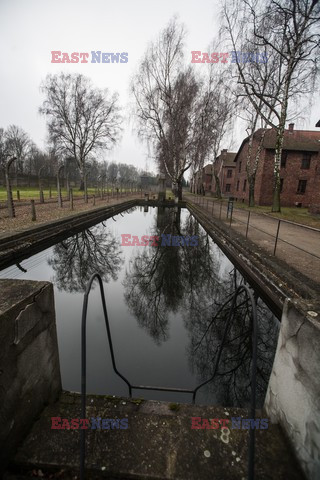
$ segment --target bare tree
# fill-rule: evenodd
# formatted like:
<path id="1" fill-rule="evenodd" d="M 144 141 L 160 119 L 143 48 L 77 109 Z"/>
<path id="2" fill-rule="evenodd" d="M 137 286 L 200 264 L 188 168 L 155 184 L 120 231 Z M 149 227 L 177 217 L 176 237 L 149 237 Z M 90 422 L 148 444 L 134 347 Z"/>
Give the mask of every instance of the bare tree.
<path id="1" fill-rule="evenodd" d="M 15 125 L 10 125 L 5 132 L 6 149 L 9 155 L 15 156 L 15 165 L 16 187 L 18 184 L 18 171 L 23 172 L 24 166 L 24 162 L 26 158 L 29 153 L 31 146 L 34 145 L 31 140 L 27 133 L 20 127 Z"/>
<path id="2" fill-rule="evenodd" d="M 134 113 L 138 120 L 138 132 L 140 137 L 149 142 L 154 148 L 160 171 L 166 174 L 171 181 L 176 200 L 182 199 L 182 190 L 183 174 L 195 163 L 201 163 L 207 143 L 206 129 L 208 125 L 206 113 L 207 103 L 202 94 L 202 80 L 195 74 L 194 69 L 184 64 L 183 43 L 185 34 L 183 25 L 180 25 L 174 17 L 160 34 L 157 41 L 153 42 L 148 49 L 131 84 L 131 89 L 135 102 Z"/>
<path id="3" fill-rule="evenodd" d="M 230 134 L 231 127 L 234 121 L 237 107 L 237 99 L 234 95 L 227 81 L 226 75 L 221 72 L 214 72 L 214 66 L 211 66 L 209 77 L 210 90 L 212 94 L 210 109 L 211 121 L 211 146 L 209 150 L 213 165 L 213 179 L 216 184 L 216 189 L 217 197 L 221 199 L 220 173 L 217 169 L 217 158 L 221 149 L 222 142 L 226 141 L 227 134 Z M 219 168 L 223 167 L 222 160 Z"/>
<path id="4" fill-rule="evenodd" d="M 47 115 L 48 120 L 49 136 L 60 155 L 71 156 L 76 160 L 81 176 L 81 190 L 85 189 L 86 173 L 86 165 L 89 155 L 99 150 L 111 148 L 118 141 L 121 128 L 121 117 L 119 111 L 117 94 L 109 95 L 107 90 L 103 91 L 93 87 L 89 79 L 80 74 L 66 74 L 62 73 L 58 75 L 48 75 L 40 87 L 46 97 L 39 110 L 41 114 Z"/>
<path id="5" fill-rule="evenodd" d="M 276 137 L 274 163 L 274 179 L 272 212 L 280 211 L 280 165 L 285 126 L 290 110 L 290 105 L 314 91 L 318 70 L 317 64 L 320 51 L 320 5 L 318 0 L 270 0 L 266 2 L 262 0 L 241 0 L 235 5 L 226 0 L 223 10 L 227 28 L 235 51 L 251 52 L 251 56 L 261 49 L 268 52 L 267 57 L 264 61 L 265 69 L 255 69 L 256 75 L 252 75 L 252 70 L 246 68 L 246 65 L 237 59 L 238 81 L 243 87 L 246 95 L 255 109 L 269 126 L 276 130 Z M 266 75 L 269 76 L 268 88 L 264 88 Z"/>
<path id="6" fill-rule="evenodd" d="M 252 106 L 250 102 L 246 101 L 242 104 L 241 109 L 245 116 L 246 117 L 238 116 L 246 121 L 247 126 L 246 130 L 248 135 L 248 147 L 246 163 L 246 171 L 249 188 L 249 198 L 248 205 L 252 208 L 255 204 L 255 184 L 256 176 L 259 165 L 264 139 L 267 131 L 265 123 L 262 120 L 260 115 Z M 263 124 L 263 128 L 261 128 L 256 131 L 259 120 L 260 119 Z"/>

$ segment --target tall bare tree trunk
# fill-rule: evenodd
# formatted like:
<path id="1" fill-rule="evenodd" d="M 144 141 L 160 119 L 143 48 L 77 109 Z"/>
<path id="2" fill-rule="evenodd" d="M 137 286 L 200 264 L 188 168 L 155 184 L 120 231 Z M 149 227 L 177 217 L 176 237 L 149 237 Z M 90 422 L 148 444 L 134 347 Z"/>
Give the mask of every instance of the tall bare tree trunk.
<path id="1" fill-rule="evenodd" d="M 249 207 L 254 207 L 255 203 L 254 193 L 255 191 L 255 179 L 254 175 L 250 175 L 252 176 L 248 177 L 249 189 Z"/>
<path id="2" fill-rule="evenodd" d="M 88 172 L 86 172 L 84 176 L 84 195 L 85 203 L 88 203 L 88 199 L 87 182 Z"/>
<path id="3" fill-rule="evenodd" d="M 63 165 L 58 168 L 57 178 L 57 182 L 58 198 L 58 204 L 61 209 L 63 207 L 63 203 L 61 190 L 60 175 L 61 172 L 64 167 Z"/>
<path id="4" fill-rule="evenodd" d="M 220 182 L 218 175 L 214 172 L 214 174 L 216 185 L 216 195 L 218 199 L 221 199 L 222 198 Z"/>
<path id="5" fill-rule="evenodd" d="M 277 131 L 276 142 L 275 154 L 274 159 L 274 176 L 273 193 L 273 197 L 272 212 L 281 212 L 280 197 L 280 176 L 281 158 L 283 142 L 284 128 L 285 124 L 281 122 Z"/>
<path id="6" fill-rule="evenodd" d="M 41 166 L 38 172 L 39 187 L 40 195 L 40 203 L 44 203 L 44 201 L 43 188 L 41 175 L 43 170 L 44 170 L 44 166 Z"/>

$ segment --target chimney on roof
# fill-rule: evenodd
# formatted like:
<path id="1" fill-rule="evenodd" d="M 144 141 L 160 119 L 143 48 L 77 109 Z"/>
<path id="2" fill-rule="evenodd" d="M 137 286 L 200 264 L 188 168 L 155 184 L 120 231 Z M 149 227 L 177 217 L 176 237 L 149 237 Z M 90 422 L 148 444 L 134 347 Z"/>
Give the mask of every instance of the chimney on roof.
<path id="1" fill-rule="evenodd" d="M 294 129 L 294 123 L 290 123 L 289 126 L 289 132 L 292 133 Z"/>
<path id="2" fill-rule="evenodd" d="M 226 154 L 228 150 L 226 149 L 222 149 L 221 151 L 221 155 L 222 155 Z"/>

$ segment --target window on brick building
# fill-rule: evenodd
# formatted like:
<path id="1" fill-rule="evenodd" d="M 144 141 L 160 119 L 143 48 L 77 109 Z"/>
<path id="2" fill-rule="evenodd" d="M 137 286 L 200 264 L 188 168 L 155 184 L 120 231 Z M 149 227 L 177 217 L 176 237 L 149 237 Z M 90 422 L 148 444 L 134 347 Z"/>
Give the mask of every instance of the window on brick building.
<path id="1" fill-rule="evenodd" d="M 232 176 L 232 169 L 228 169 L 227 172 L 227 178 L 231 178 Z"/>
<path id="2" fill-rule="evenodd" d="M 301 169 L 308 169 L 310 168 L 311 158 L 311 154 L 309 153 L 304 153 L 302 159 L 301 165 Z"/>
<path id="3" fill-rule="evenodd" d="M 299 180 L 297 192 L 299 194 L 304 194 L 306 190 L 307 180 Z"/>
<path id="4" fill-rule="evenodd" d="M 238 179 L 237 184 L 236 190 L 239 191 L 239 188 L 240 182 Z"/>
<path id="5" fill-rule="evenodd" d="M 245 178 L 243 185 L 243 191 L 245 192 L 246 191 L 246 187 L 247 181 Z"/>
<path id="6" fill-rule="evenodd" d="M 287 157 L 287 151 L 282 151 L 281 158 L 281 168 L 285 168 L 286 167 Z"/>
<path id="7" fill-rule="evenodd" d="M 242 162 L 241 160 L 239 163 L 239 170 L 237 171 L 241 172 L 241 168 Z"/>
<path id="8" fill-rule="evenodd" d="M 280 180 L 280 193 L 282 193 L 283 189 L 284 180 L 282 177 Z"/>
<path id="9" fill-rule="evenodd" d="M 231 190 L 231 184 L 226 184 L 226 192 L 230 192 Z"/>

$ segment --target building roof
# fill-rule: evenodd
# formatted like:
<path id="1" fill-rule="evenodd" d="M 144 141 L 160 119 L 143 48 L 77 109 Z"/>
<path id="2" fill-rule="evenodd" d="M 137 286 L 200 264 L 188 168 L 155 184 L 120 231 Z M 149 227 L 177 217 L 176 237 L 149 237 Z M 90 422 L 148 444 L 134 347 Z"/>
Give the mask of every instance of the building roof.
<path id="1" fill-rule="evenodd" d="M 212 173 L 212 169 L 213 165 L 211 164 L 207 164 L 209 165 L 204 166 L 202 171 L 206 174 L 210 174 Z"/>
<path id="2" fill-rule="evenodd" d="M 295 130 L 291 131 L 285 129 L 284 135 L 283 150 L 307 151 L 312 152 L 320 152 L 320 131 Z M 264 139 L 263 144 L 264 149 L 275 149 L 276 139 L 276 129 L 267 129 Z M 247 136 L 243 141 L 233 161 L 236 162 L 239 155 L 243 147 L 249 140 L 250 136 Z M 254 134 L 254 138 L 259 138 L 264 130 L 262 128 L 257 130 Z"/>
<path id="3" fill-rule="evenodd" d="M 236 152 L 228 152 L 221 154 L 216 158 L 220 160 L 220 156 L 223 162 L 223 166 L 230 167 L 234 167 L 234 159 L 237 154 Z"/>

